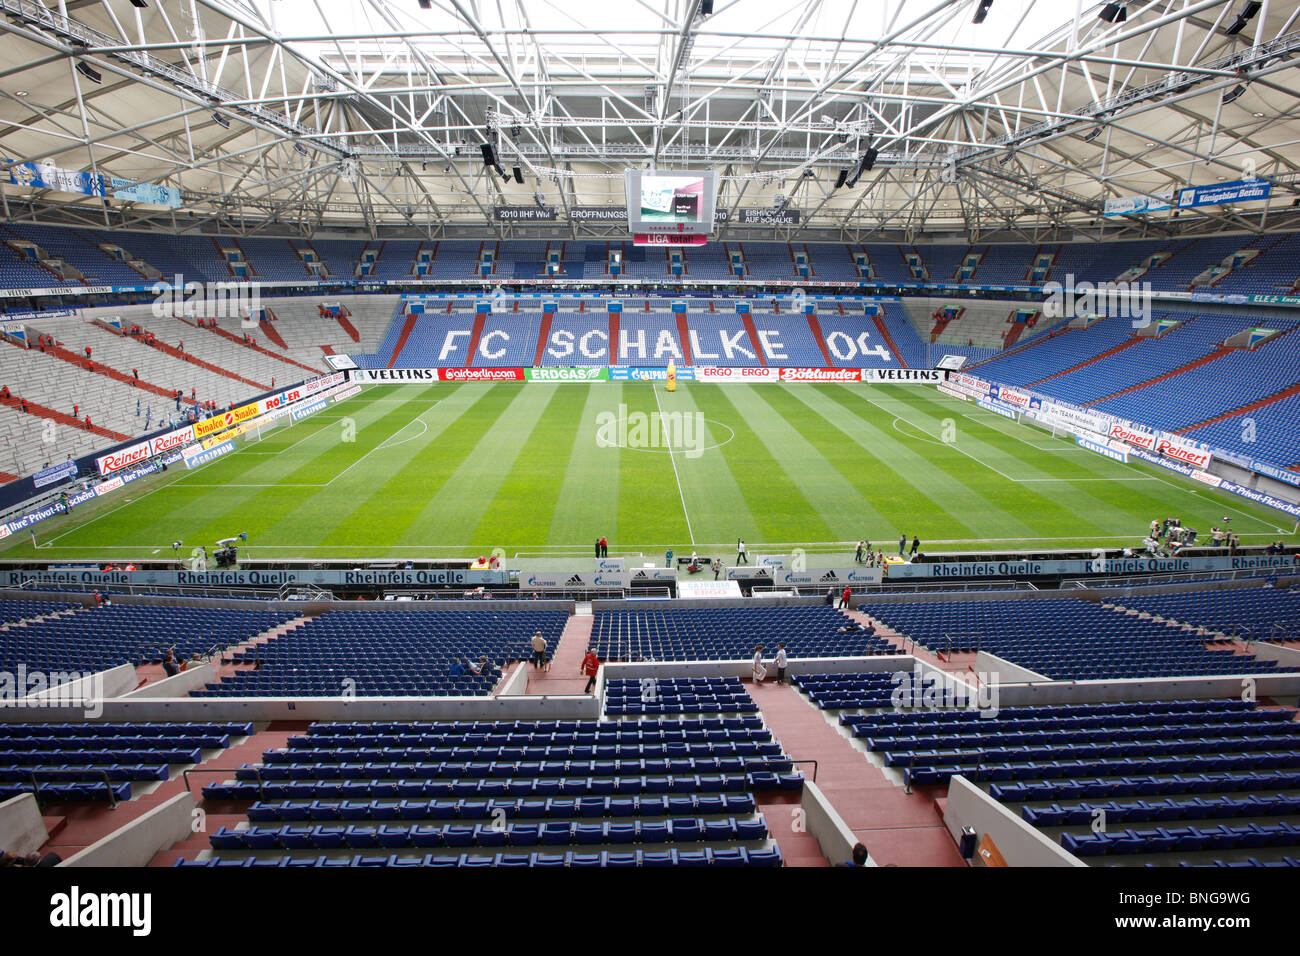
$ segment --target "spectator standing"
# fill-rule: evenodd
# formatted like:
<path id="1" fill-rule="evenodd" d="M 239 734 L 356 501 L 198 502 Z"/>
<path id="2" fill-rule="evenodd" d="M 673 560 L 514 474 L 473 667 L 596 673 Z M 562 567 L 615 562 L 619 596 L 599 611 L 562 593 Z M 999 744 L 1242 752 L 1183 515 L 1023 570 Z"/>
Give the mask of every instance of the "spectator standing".
<path id="1" fill-rule="evenodd" d="M 757 645 L 752 662 L 752 674 L 755 685 L 761 684 L 767 672 L 762 657 L 764 649 L 762 645 Z"/>
<path id="2" fill-rule="evenodd" d="M 540 669 L 545 665 L 547 653 L 547 642 L 540 631 L 537 631 L 531 640 L 531 644 L 533 652 L 533 663 L 535 668 Z"/>
<path id="3" fill-rule="evenodd" d="M 906 547 L 906 535 L 904 533 L 900 535 L 898 550 L 898 555 L 900 558 L 904 556 Z"/>
<path id="4" fill-rule="evenodd" d="M 738 539 L 737 548 L 737 564 L 748 564 L 747 555 L 745 542 L 741 539 Z"/>
<path id="5" fill-rule="evenodd" d="M 919 551 L 920 547 L 919 537 L 914 535 L 910 551 L 910 557 L 915 558 Z"/>
<path id="6" fill-rule="evenodd" d="M 593 648 L 589 646 L 588 650 L 581 663 L 580 672 L 587 676 L 588 680 L 584 690 L 584 694 L 590 693 L 595 683 L 600 665 L 599 660 Z"/>
<path id="7" fill-rule="evenodd" d="M 788 661 L 783 641 L 778 643 L 774 662 L 777 669 L 776 683 L 781 684 L 785 684 L 785 678 Z"/>
<path id="8" fill-rule="evenodd" d="M 607 539 L 603 534 L 599 540 L 600 552 L 600 557 L 608 557 L 608 552 Z"/>
<path id="9" fill-rule="evenodd" d="M 852 596 L 852 591 L 850 586 L 846 585 L 843 590 L 840 600 L 839 609 L 843 610 L 849 608 Z"/>

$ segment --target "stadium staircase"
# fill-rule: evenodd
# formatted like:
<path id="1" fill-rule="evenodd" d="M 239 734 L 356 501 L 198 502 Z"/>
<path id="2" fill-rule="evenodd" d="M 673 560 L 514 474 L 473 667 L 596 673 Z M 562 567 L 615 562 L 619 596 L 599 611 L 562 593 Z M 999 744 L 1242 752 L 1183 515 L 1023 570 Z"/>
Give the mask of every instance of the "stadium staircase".
<path id="1" fill-rule="evenodd" d="M 533 363 L 534 367 L 542 367 L 546 346 L 550 338 L 553 317 L 554 313 L 543 311 L 540 320 L 538 338 Z"/>
<path id="2" fill-rule="evenodd" d="M 386 364 L 386 368 L 393 368 L 397 362 L 399 357 L 418 321 L 418 316 L 414 314 L 407 314 L 404 319 L 402 329 Z"/>
<path id="3" fill-rule="evenodd" d="M 887 641 L 895 646 L 900 654 L 910 654 L 936 668 L 954 673 L 965 673 L 973 669 L 976 654 L 967 652 L 955 652 L 945 655 L 935 654 L 911 641 L 907 637 L 884 622 L 871 616 L 868 612 L 854 608 L 842 612 L 862 624 L 874 626 L 877 637 Z"/>
<path id="4" fill-rule="evenodd" d="M 760 365 L 767 366 L 768 364 L 764 350 L 760 347 L 760 342 L 756 327 L 753 320 L 752 314 L 747 313 L 742 316 L 743 323 L 751 348 L 756 356 Z"/>
<path id="5" fill-rule="evenodd" d="M 1201 422 L 1179 429 L 1175 434 L 1183 435 L 1200 428 L 1215 424 L 1228 419 L 1253 413 L 1274 403 L 1291 397 L 1300 393 L 1300 382 L 1251 403 L 1228 411 Z"/>
<path id="6" fill-rule="evenodd" d="M 568 619 L 558 642 L 550 651 L 551 661 L 549 670 L 537 671 L 529 662 L 521 662 L 518 666 L 527 667 L 529 672 L 526 693 L 530 695 L 581 695 L 588 679 L 580 673 L 581 662 L 586 653 L 595 620 L 591 615 L 572 615 Z"/>
<path id="7" fill-rule="evenodd" d="M 1029 322 L 1020 322 L 1015 320 L 1020 310 L 1013 310 L 1008 317 L 1010 327 L 1004 334 L 1002 344 L 1003 349 L 1011 348 L 1029 326 Z M 1032 321 L 1036 321 L 1042 315 L 1041 311 L 1034 313 Z"/>
<path id="8" fill-rule="evenodd" d="M 1131 337 L 1117 345 L 1068 368 L 1030 383 L 1030 387 L 1035 387 L 1044 383 L 1063 376 L 1071 374 L 1138 344 L 1142 340 L 1136 337 Z"/>
<path id="9" fill-rule="evenodd" d="M 806 316 L 811 331 L 822 355 L 827 368 L 834 367 L 834 363 L 831 356 L 827 345 L 819 322 L 815 314 L 810 314 Z"/>
<path id="10" fill-rule="evenodd" d="M 279 354 L 254 343 L 249 342 L 229 331 L 216 326 L 200 326 L 205 330 L 253 351 L 304 370 L 314 375 L 320 374 L 320 370 L 299 362 L 291 358 Z M 188 324 L 192 324 L 192 320 L 184 319 L 179 320 Z"/>
<path id="11" fill-rule="evenodd" d="M 288 347 L 285 341 L 278 331 L 274 327 L 272 321 L 264 317 L 259 320 L 259 331 L 270 341 L 278 347 L 287 351 Z M 268 310 L 264 310 L 264 314 L 275 315 Z"/>
<path id="12" fill-rule="evenodd" d="M 876 311 L 872 313 L 872 319 L 875 327 L 888 348 L 891 354 L 901 367 L 909 368 L 889 331 L 884 319 L 884 311 L 885 307 L 882 303 Z"/>
<path id="13" fill-rule="evenodd" d="M 486 322 L 485 314 L 476 312 L 474 318 L 466 354 L 467 358 L 466 362 L 467 366 L 473 366 L 477 360 L 479 344 L 483 333 Z M 517 299 L 515 303 L 517 309 Z"/>
<path id="14" fill-rule="evenodd" d="M 238 671 L 255 669 L 257 665 L 250 663 L 238 663 L 228 660 L 232 655 L 267 643 L 303 626 L 314 618 L 310 616 L 300 616 L 259 634 L 239 644 L 227 648 L 223 653 L 221 662 L 214 668 L 215 681 L 220 682 L 235 675 Z"/>
<path id="15" fill-rule="evenodd" d="M 816 784 L 843 820 L 865 846 L 878 865 L 959 867 L 966 865 L 936 807 L 933 794 L 917 787 L 910 795 L 879 768 L 793 686 L 776 684 L 769 680 L 760 685 L 744 684 L 759 708 L 766 725 L 793 761 L 817 760 Z M 764 806 L 764 794 L 758 794 L 759 806 L 789 865 L 814 865 L 821 854 L 815 843 L 786 846 L 784 828 L 776 823 L 792 817 L 787 806 Z M 795 766 L 811 778 L 813 768 L 804 762 Z"/>
<path id="16" fill-rule="evenodd" d="M 1048 330 L 1044 333 L 1037 333 L 1028 340 L 1017 343 L 1014 348 L 1008 348 L 993 355 L 967 366 L 964 371 L 970 371 L 996 360 L 1000 360 L 1025 351 L 1043 342 L 1071 331 L 1070 326 L 1066 325 Z"/>
<path id="17" fill-rule="evenodd" d="M 55 345 L 45 347 L 44 353 L 78 368 L 90 374 L 98 375 L 115 380 L 149 393 L 172 400 L 175 394 L 174 390 L 166 388 L 122 372 L 92 359 L 88 360 L 82 355 L 72 352 L 56 340 Z M 92 428 L 95 433 L 116 437 L 119 433 L 104 429 Z M 6 336 L 5 340 L 20 348 L 26 347 Z M 184 403 L 190 403 L 190 398 L 183 398 Z M 102 328 L 109 328 L 98 323 L 93 323 Z"/>
<path id="18" fill-rule="evenodd" d="M 965 307 L 958 308 L 954 313 L 950 307 L 946 307 L 937 311 L 933 316 L 935 323 L 930 333 L 931 344 L 937 342 L 939 337 L 952 322 L 958 321 L 966 310 Z"/>
<path id="19" fill-rule="evenodd" d="M 690 344 L 689 325 L 686 314 L 678 314 L 676 321 L 676 326 L 680 343 L 683 351 L 683 365 L 690 368 L 693 364 Z"/>
<path id="20" fill-rule="evenodd" d="M 1238 350 L 1225 346 L 1221 346 L 1211 352 L 1168 372 L 1154 378 L 1133 385 L 1106 396 L 1083 403 L 1083 407 L 1091 407 L 1118 397 L 1147 388 L 1214 361 L 1232 353 Z"/>
<path id="21" fill-rule="evenodd" d="M 145 347 L 149 347 L 225 378 L 247 385 L 261 391 L 268 391 L 270 386 L 253 381 L 214 364 L 204 361 L 177 347 L 169 345 L 160 337 L 156 337 L 152 345 L 147 344 L 142 337 L 149 334 L 149 330 L 141 327 L 141 338 L 131 335 L 106 323 L 97 320 L 91 324 L 124 339 L 133 340 Z M 265 320 L 261 325 L 266 325 Z"/>
<path id="22" fill-rule="evenodd" d="M 264 726 L 254 724 L 255 733 L 200 764 L 203 773 L 195 777 L 193 784 L 196 791 L 203 785 L 222 779 L 221 775 L 207 771 L 228 770 L 231 779 L 242 765 L 260 763 L 266 751 L 288 747 L 289 738 L 306 730 L 309 725 L 308 721 L 274 721 Z M 210 848 L 210 835 L 224 826 L 233 827 L 246 819 L 246 805 L 242 802 L 205 800 L 203 806 L 205 812 L 203 829 L 178 842 L 168 849 L 159 852 L 149 863 L 150 867 L 170 866 L 180 857 L 192 857 Z M 80 843 L 90 836 L 88 843 L 186 790 L 184 779 L 178 773 L 153 792 L 119 805 L 102 833 L 97 833 L 94 824 L 97 818 L 106 812 L 101 809 L 85 822 L 85 826 L 60 839 L 76 839 L 80 845 L 67 845 L 67 852 L 74 852 L 87 843 Z M 60 846 L 52 844 L 41 851 L 52 849 L 66 857 L 67 853 Z M 125 818 L 121 816 L 126 810 L 135 810 Z M 85 805 L 79 804 L 75 808 L 79 810 Z"/>
<path id="23" fill-rule="evenodd" d="M 132 436 L 94 424 L 94 419 L 88 429 L 84 420 L 27 399 L 27 413 L 38 417 L 45 418 L 57 423 L 118 442 L 129 441 Z M 21 412 L 21 396 L 13 395 L 7 399 L 0 399 L 0 404 Z"/>
<path id="24" fill-rule="evenodd" d="M 350 314 L 345 306 L 335 318 L 340 326 L 353 342 L 360 342 L 360 336 L 359 332 L 350 320 Z"/>

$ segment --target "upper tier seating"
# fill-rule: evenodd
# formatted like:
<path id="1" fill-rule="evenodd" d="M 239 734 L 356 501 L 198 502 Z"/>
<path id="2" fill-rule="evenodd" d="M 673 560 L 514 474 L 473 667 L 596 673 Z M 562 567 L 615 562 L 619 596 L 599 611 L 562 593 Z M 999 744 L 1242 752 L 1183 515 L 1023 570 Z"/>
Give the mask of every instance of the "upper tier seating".
<path id="1" fill-rule="evenodd" d="M 493 254 L 493 274 L 524 279 L 543 276 L 548 252 L 560 252 L 564 277 L 593 279 L 604 278 L 611 248 L 621 249 L 626 277 L 670 280 L 669 250 L 634 246 L 629 243 L 585 243 L 538 240 L 441 240 L 307 240 L 275 237 L 216 237 L 65 228 L 10 222 L 3 239 L 31 241 L 85 274 L 91 284 L 142 285 L 152 280 L 99 248 L 101 242 L 118 246 L 164 276 L 183 275 L 190 279 L 223 280 L 235 275 L 225 253 L 229 251 L 249 265 L 251 279 L 315 282 L 302 253 L 311 252 L 325 265 L 327 277 L 352 280 L 365 250 L 377 253 L 374 278 L 399 279 L 421 274 L 417 264 L 428 254 L 427 278 L 465 279 L 476 275 L 485 252 Z M 1291 292 L 1298 277 L 1293 255 L 1295 236 L 1206 236 L 1200 239 L 1070 243 L 1050 247 L 1030 244 L 901 246 L 891 244 L 847 245 L 840 243 L 717 242 L 680 250 L 686 278 L 724 280 L 732 277 L 729 252 L 741 252 L 749 278 L 795 279 L 795 255 L 807 255 L 814 280 L 853 281 L 860 278 L 854 254 L 866 252 L 874 281 L 906 283 L 926 281 L 913 274 L 905 255 L 918 254 L 929 282 L 958 282 L 967 256 L 980 257 L 969 282 L 978 285 L 1025 285 L 1037 255 L 1055 255 L 1048 277 L 1058 281 L 1109 281 L 1135 269 L 1141 270 L 1152 256 L 1164 257 L 1137 277 L 1162 291 L 1187 291 L 1195 278 L 1240 250 L 1259 254 L 1221 276 L 1209 287 L 1216 292 L 1274 294 Z M 7 246 L 0 250 L 0 284 L 12 288 L 85 285 L 80 279 L 63 280 Z"/>
<path id="2" fill-rule="evenodd" d="M 223 648 L 238 644 L 297 617 L 297 612 L 219 608 L 167 607 L 113 604 L 13 627 L 0 632 L 0 669 L 12 671 L 21 663 L 29 670 L 96 672 L 128 663 L 160 662 L 166 649 L 174 646 L 177 660 L 205 654 L 215 646 Z"/>
<path id="3" fill-rule="evenodd" d="M 767 658 L 774 654 L 777 641 L 785 641 L 788 658 L 851 656 L 899 653 L 889 642 L 863 632 L 840 632 L 853 620 L 828 605 L 814 606 L 757 608 L 675 608 L 648 610 L 602 610 L 597 613 L 591 642 L 601 661 L 752 659 L 756 645 L 763 644 Z"/>
<path id="4" fill-rule="evenodd" d="M 1263 640 L 1293 638 L 1300 630 L 1300 591 L 1295 588 L 1284 590 L 1265 587 L 1144 595 L 1121 598 L 1117 601 L 1125 607 L 1183 623 L 1211 629 L 1230 635 L 1241 635 Z"/>
<path id="5" fill-rule="evenodd" d="M 1206 650 L 1206 638 L 1163 623 L 1126 616 L 1090 602 L 1074 599 L 881 603 L 862 608 L 867 613 L 934 652 L 965 652 L 982 650 L 1054 680 L 1087 680 L 1218 674 L 1239 674 L 1300 670 L 1225 650 Z"/>
<path id="6" fill-rule="evenodd" d="M 474 611 L 332 610 L 274 639 L 233 655 L 237 663 L 257 663 L 257 671 L 241 670 L 228 679 L 194 692 L 191 696 L 249 697 L 336 696 L 464 696 L 489 694 L 501 674 L 452 676 L 452 662 L 478 661 L 484 655 L 497 669 L 531 656 L 530 639 L 539 630 L 553 649 L 568 618 L 563 610 Z"/>

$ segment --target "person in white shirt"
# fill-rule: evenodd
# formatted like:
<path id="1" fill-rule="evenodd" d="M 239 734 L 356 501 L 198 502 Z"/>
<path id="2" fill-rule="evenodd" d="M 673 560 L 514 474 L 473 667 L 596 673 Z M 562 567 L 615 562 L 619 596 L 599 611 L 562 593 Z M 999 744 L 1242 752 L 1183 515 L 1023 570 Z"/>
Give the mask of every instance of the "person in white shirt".
<path id="1" fill-rule="evenodd" d="M 777 669 L 777 675 L 776 682 L 779 684 L 784 684 L 787 665 L 787 657 L 783 642 L 778 642 L 777 649 L 774 662 Z"/>
<path id="2" fill-rule="evenodd" d="M 766 675 L 767 671 L 763 663 L 763 645 L 757 645 L 752 663 L 752 673 L 755 684 L 761 684 Z"/>

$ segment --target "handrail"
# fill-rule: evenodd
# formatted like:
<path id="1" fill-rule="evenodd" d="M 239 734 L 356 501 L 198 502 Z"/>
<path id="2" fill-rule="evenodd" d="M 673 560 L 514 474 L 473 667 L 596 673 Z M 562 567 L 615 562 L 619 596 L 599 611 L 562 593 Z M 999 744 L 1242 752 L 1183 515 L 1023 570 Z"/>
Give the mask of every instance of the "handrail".
<path id="1" fill-rule="evenodd" d="M 256 779 L 259 787 L 259 800 L 265 800 L 265 783 L 259 769 L 255 767 L 247 768 L 195 768 L 185 769 L 182 774 L 187 793 L 193 794 L 189 781 L 189 774 L 194 773 L 220 773 L 228 775 L 234 775 L 240 770 L 252 772 Z"/>
<path id="2" fill-rule="evenodd" d="M 75 772 L 97 773 L 102 777 L 110 800 L 110 809 L 117 809 L 119 804 L 116 795 L 106 771 L 92 768 L 80 768 Z M 36 771 L 28 771 L 28 776 L 33 788 L 33 795 L 39 806 L 41 802 L 40 793 L 40 787 L 36 775 Z"/>
<path id="3" fill-rule="evenodd" d="M 818 766 L 818 761 L 812 758 L 800 759 L 792 759 L 791 760 L 792 765 L 810 763 L 813 767 L 812 781 L 815 783 L 817 778 Z"/>

